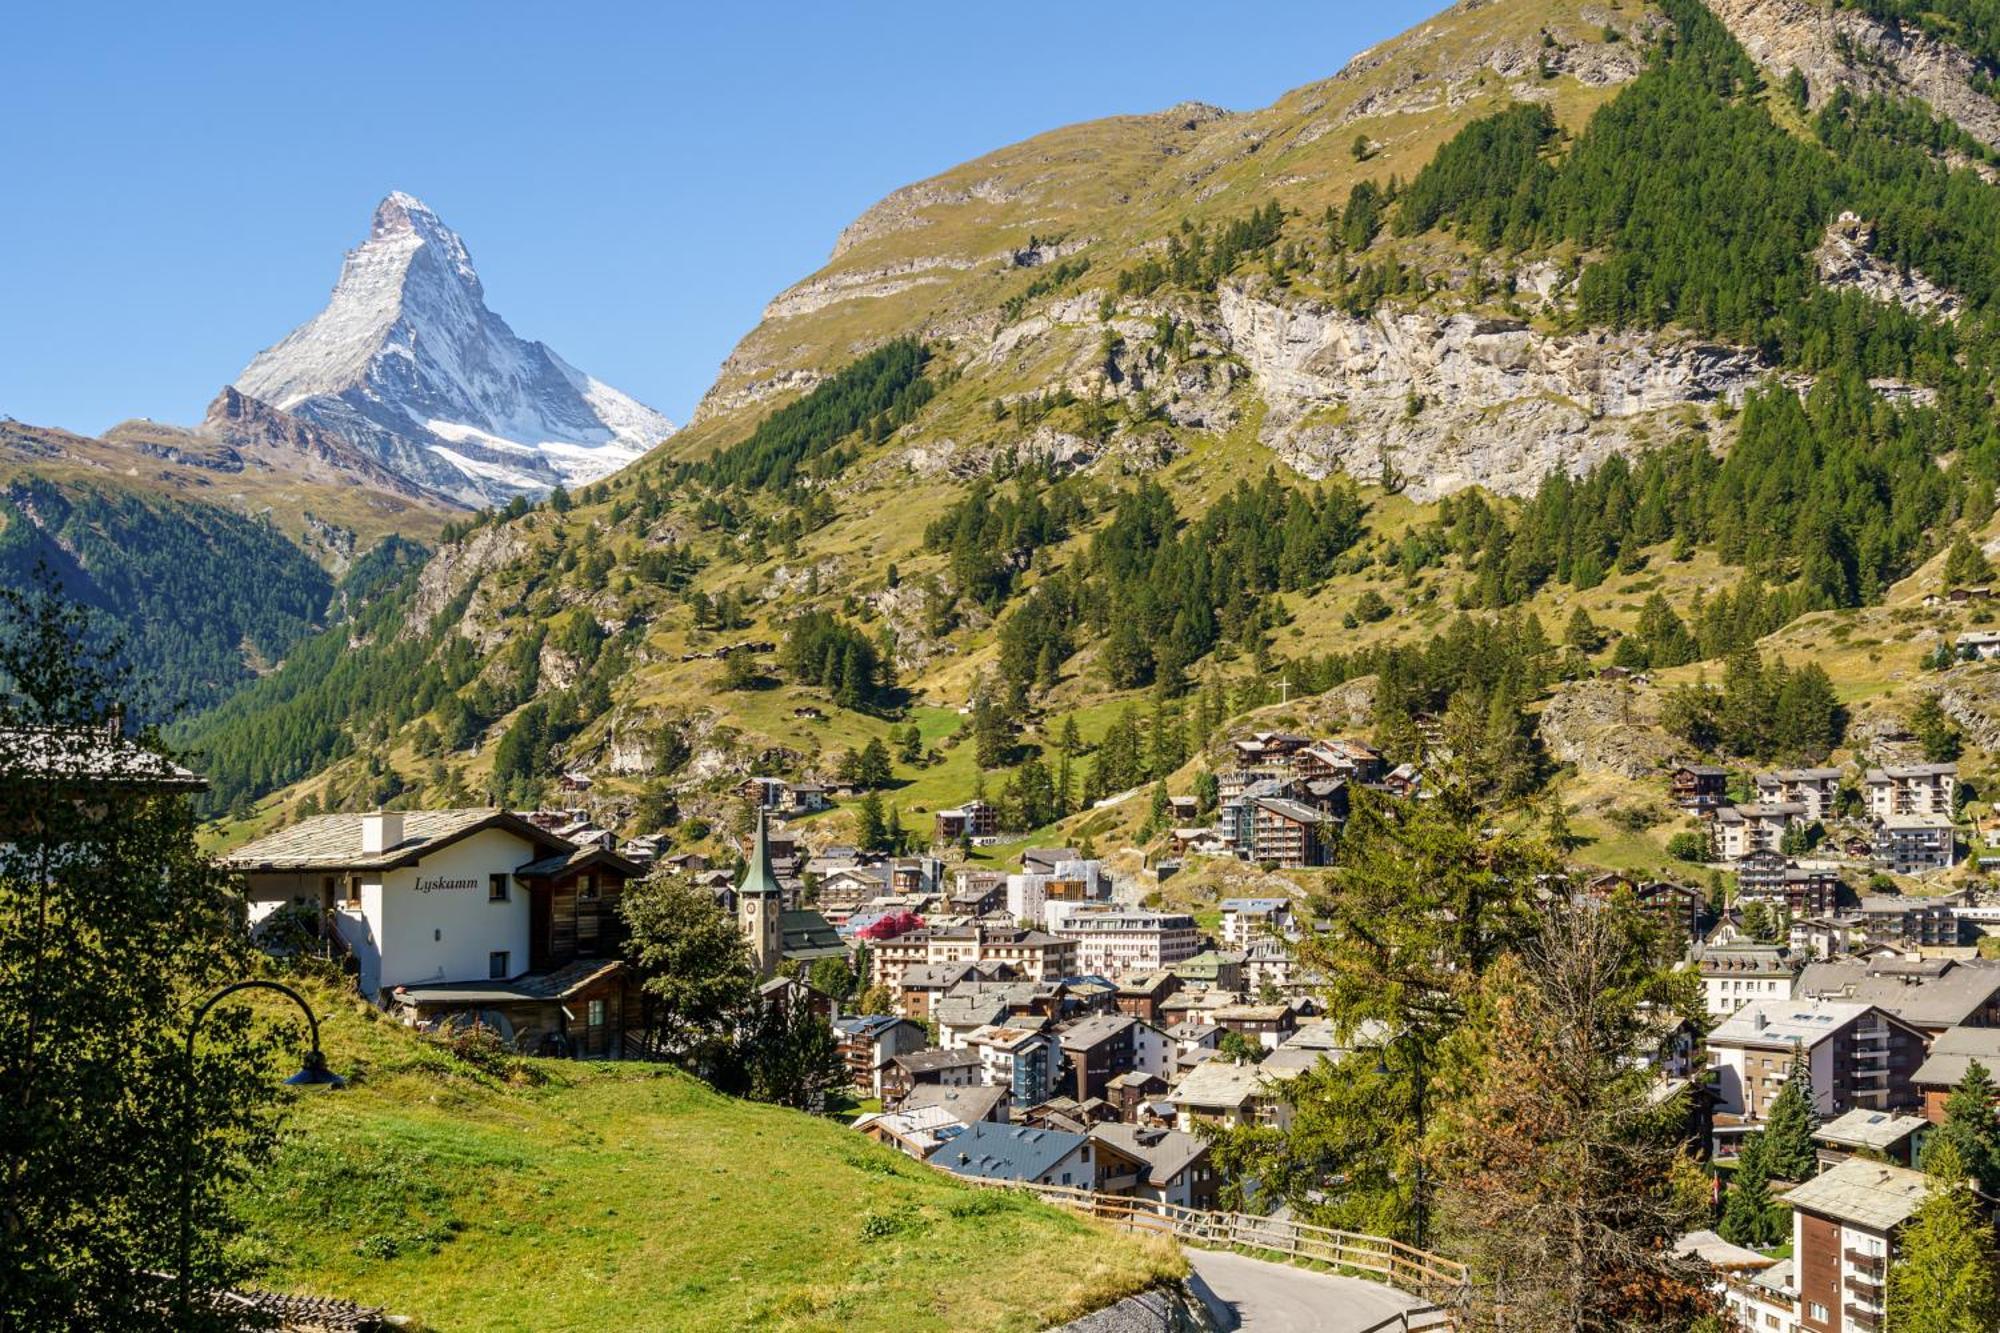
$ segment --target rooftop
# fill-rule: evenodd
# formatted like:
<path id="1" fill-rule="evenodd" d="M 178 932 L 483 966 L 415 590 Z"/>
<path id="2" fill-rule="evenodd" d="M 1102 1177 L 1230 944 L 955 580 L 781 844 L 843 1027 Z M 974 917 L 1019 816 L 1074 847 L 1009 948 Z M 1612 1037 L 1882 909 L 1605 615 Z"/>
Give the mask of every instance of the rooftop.
<path id="1" fill-rule="evenodd" d="M 408 865 L 448 844 L 489 828 L 506 829 L 548 853 L 567 855 L 572 849 L 568 842 L 507 811 L 490 807 L 448 810 L 400 812 L 402 838 L 379 854 L 362 852 L 364 814 L 333 814 L 311 817 L 239 847 L 221 859 L 226 866 L 241 870 L 311 870 L 388 869 Z"/>
<path id="2" fill-rule="evenodd" d="M 1856 1108 L 1823 1125 L 1814 1132 L 1814 1137 L 1837 1146 L 1874 1149 L 1884 1151 L 1928 1125 L 1928 1121 L 1924 1116 L 1898 1114 L 1861 1108 Z"/>
<path id="3" fill-rule="evenodd" d="M 1970 1064 L 1977 1061 L 1990 1071 L 2000 1071 L 2000 1029 L 1955 1026 L 1938 1035 L 1932 1043 L 1927 1057 L 1911 1077 L 1914 1083 L 1931 1087 L 1954 1087 L 1964 1078 Z"/>
<path id="4" fill-rule="evenodd" d="M 934 1108 L 944 1110 L 962 1124 L 971 1124 L 990 1119 L 996 1107 L 1007 1106 L 1012 1096 L 1009 1088 L 1002 1086 L 979 1086 L 955 1087 L 928 1084 L 915 1087 L 903 1099 L 899 1108 L 905 1112 Z"/>
<path id="5" fill-rule="evenodd" d="M 1764 1000 L 1746 1005 L 1716 1027 L 1709 1035 L 1710 1044 L 1788 1045 L 1796 1042 L 1810 1047 L 1862 1017 L 1874 1006 L 1864 1003 L 1850 1003 L 1822 1000 Z"/>
<path id="6" fill-rule="evenodd" d="M 1194 1135 L 1169 1129 L 1149 1128 L 1123 1123 L 1106 1123 L 1094 1127 L 1088 1135 L 1092 1140 L 1105 1142 L 1120 1152 L 1147 1164 L 1147 1184 L 1156 1188 L 1165 1188 L 1206 1150 L 1206 1143 Z"/>
<path id="7" fill-rule="evenodd" d="M 1066 1157 L 1089 1142 L 1084 1135 L 983 1121 L 975 1121 L 935 1152 L 929 1160 L 957 1174 L 985 1179 L 1034 1180 L 1051 1170 Z"/>
<path id="8" fill-rule="evenodd" d="M 1779 1198 L 1797 1210 L 1839 1220 L 1865 1230 L 1886 1234 L 1906 1221 L 1926 1196 L 1929 1180 L 1923 1173 L 1859 1158 L 1850 1158 Z"/>
<path id="9" fill-rule="evenodd" d="M 1909 1023 L 1929 1028 L 1952 1028 L 1977 1014 L 2000 990 L 2000 962 L 1939 960 L 1848 960 L 1813 963 L 1800 974 L 1795 990 L 1801 997 L 1820 997 L 1875 1005 Z"/>

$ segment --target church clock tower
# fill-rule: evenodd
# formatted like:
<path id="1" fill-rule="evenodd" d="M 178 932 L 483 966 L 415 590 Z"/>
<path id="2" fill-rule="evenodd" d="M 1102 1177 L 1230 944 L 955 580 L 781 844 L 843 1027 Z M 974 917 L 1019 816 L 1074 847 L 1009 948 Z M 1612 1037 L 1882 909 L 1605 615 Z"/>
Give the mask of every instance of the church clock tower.
<path id="1" fill-rule="evenodd" d="M 770 854 L 766 811 L 759 807 L 754 847 L 742 881 L 737 890 L 739 925 L 748 943 L 752 963 L 762 977 L 774 976 L 782 959 L 782 937 L 781 920 L 784 894 L 773 870 Z"/>

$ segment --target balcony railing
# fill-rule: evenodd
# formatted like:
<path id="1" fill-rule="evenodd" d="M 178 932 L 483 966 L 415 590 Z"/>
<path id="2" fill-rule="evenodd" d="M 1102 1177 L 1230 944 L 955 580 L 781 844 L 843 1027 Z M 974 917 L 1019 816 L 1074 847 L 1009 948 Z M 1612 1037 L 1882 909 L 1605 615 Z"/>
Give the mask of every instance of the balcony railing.
<path id="1" fill-rule="evenodd" d="M 1877 1333 L 1884 1327 L 1884 1316 L 1879 1312 L 1849 1303 L 1844 1308 L 1846 1325 L 1863 1330 L 1867 1333 Z"/>
<path id="2" fill-rule="evenodd" d="M 1863 1274 L 1878 1280 L 1885 1275 L 1885 1260 L 1883 1256 L 1867 1254 L 1848 1247 L 1842 1254 L 1848 1265 Z"/>
<path id="3" fill-rule="evenodd" d="M 1879 1309 L 1883 1302 L 1884 1289 L 1881 1283 L 1850 1274 L 1846 1277 L 1844 1285 L 1854 1295 L 1872 1307 Z"/>

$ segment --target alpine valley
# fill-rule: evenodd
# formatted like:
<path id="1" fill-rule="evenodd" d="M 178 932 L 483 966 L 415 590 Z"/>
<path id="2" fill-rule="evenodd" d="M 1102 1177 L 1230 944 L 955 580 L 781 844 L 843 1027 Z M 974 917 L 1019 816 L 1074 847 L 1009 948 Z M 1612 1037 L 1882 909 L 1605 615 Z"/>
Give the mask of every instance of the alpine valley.
<path id="1" fill-rule="evenodd" d="M 321 570 L 292 605 L 245 616 L 244 685 L 183 723 L 231 840 L 317 810 L 536 801 L 585 777 L 598 820 L 698 847 L 737 826 L 742 772 L 837 783 L 855 794 L 807 825 L 810 839 L 876 840 L 980 793 L 999 807 L 1004 854 L 1028 838 L 1155 854 L 1167 846 L 1164 797 L 1196 791 L 1248 729 L 1347 731 L 1402 761 L 1448 750 L 1497 787 L 1558 800 L 1586 862 L 1658 872 L 1691 824 L 1671 802 L 1665 773 L 1681 761 L 1884 764 L 1958 749 L 1975 800 L 2000 737 L 2000 696 L 1984 664 L 1956 661 L 1953 637 L 1986 618 L 2000 439 L 1995 427 L 2000 9 L 1982 0 L 1466 0 L 1332 75 L 1250 113 L 1193 104 L 1058 129 L 894 192 L 842 231 L 825 266 L 774 297 L 682 431 L 513 333 L 486 309 L 463 244 L 412 197 L 386 198 L 324 312 L 255 360 L 194 431 L 128 424 L 98 442 L 9 426 L 13 533 L 25 524 L 88 573 L 127 557 L 67 534 L 118 522 L 36 499 L 42 487 L 280 535 L 291 568 Z M 369 562 L 365 596 L 337 597 L 345 563 L 385 532 L 428 545 L 423 559 Z M 1142 886 L 1184 906 L 1256 870 L 1242 866 Z"/>

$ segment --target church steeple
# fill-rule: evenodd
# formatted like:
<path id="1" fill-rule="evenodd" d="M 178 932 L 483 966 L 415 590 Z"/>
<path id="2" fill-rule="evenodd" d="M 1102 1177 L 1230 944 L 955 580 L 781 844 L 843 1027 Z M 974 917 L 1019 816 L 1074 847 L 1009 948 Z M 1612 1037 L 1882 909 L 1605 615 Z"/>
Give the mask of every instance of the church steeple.
<path id="1" fill-rule="evenodd" d="M 782 931 L 780 919 L 783 905 L 783 892 L 773 868 L 770 854 L 767 812 L 760 806 L 758 810 L 754 844 L 743 879 L 737 888 L 739 923 L 748 943 L 753 963 L 764 977 L 774 976 L 782 957 Z"/>

